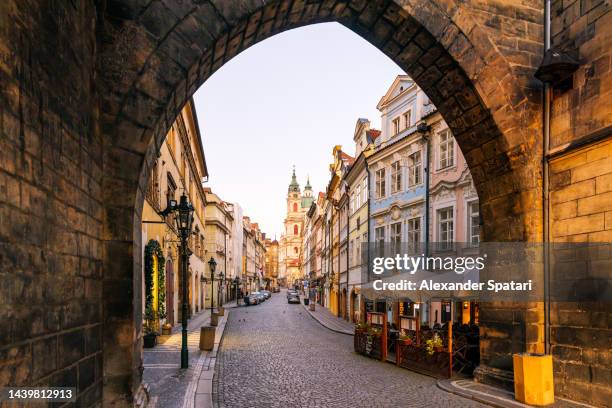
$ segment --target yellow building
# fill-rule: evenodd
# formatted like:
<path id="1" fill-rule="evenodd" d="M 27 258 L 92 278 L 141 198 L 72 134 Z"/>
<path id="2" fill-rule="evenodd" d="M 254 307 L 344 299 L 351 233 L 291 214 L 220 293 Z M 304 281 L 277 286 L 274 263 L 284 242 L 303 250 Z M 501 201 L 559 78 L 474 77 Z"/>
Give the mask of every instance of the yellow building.
<path id="1" fill-rule="evenodd" d="M 327 187 L 326 192 L 327 203 L 325 208 L 326 218 L 328 222 L 326 243 L 327 242 L 326 250 L 328 266 L 327 269 L 328 274 L 327 279 L 326 288 L 329 294 L 329 301 L 326 305 L 334 315 L 339 315 L 342 309 L 340 306 L 340 289 L 341 261 L 340 257 L 341 235 L 341 214 L 344 214 L 340 205 L 342 196 L 346 193 L 345 183 L 341 183 L 344 174 L 348 168 L 354 161 L 353 157 L 343 152 L 341 146 L 338 145 L 333 148 L 333 156 L 334 160 L 330 167 L 330 180 Z"/>
<path id="2" fill-rule="evenodd" d="M 206 308 L 212 308 L 223 305 L 227 292 L 226 284 L 227 277 L 231 276 L 229 255 L 231 251 L 231 232 L 233 228 L 233 215 L 224 201 L 208 187 L 204 189 L 206 197 L 206 211 L 205 246 L 205 258 L 207 262 L 211 259 L 215 259 L 216 265 L 215 276 L 213 277 L 209 267 L 205 274 L 206 296 Z"/>
<path id="3" fill-rule="evenodd" d="M 189 313 L 196 313 L 202 310 L 205 299 L 201 278 L 207 267 L 203 247 L 204 237 L 206 201 L 201 181 L 208 175 L 195 109 L 191 99 L 184 107 L 170 129 L 160 150 L 158 159 L 150 170 L 145 200 L 142 211 L 143 272 L 143 314 L 146 328 L 159 332 L 162 326 L 170 326 L 180 323 L 182 300 L 179 251 L 176 227 L 172 216 L 164 218 L 157 213 L 167 207 L 170 200 L 177 200 L 184 191 L 194 208 L 194 218 L 192 234 L 189 244 L 192 254 L 189 259 L 188 278 Z"/>

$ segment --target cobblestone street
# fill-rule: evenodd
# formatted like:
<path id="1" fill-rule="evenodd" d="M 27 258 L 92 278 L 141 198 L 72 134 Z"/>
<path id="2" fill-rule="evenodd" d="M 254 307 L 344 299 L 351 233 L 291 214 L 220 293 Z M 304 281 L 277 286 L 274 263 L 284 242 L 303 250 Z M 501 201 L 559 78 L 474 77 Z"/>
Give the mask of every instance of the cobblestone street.
<path id="1" fill-rule="evenodd" d="M 284 290 L 260 306 L 235 308 L 230 315 L 218 357 L 213 385 L 213 397 L 216 407 L 392 407 L 484 407 L 478 403 L 440 390 L 432 378 L 364 357 L 353 352 L 353 337 L 330 331 L 314 320 L 301 305 L 287 304 Z"/>

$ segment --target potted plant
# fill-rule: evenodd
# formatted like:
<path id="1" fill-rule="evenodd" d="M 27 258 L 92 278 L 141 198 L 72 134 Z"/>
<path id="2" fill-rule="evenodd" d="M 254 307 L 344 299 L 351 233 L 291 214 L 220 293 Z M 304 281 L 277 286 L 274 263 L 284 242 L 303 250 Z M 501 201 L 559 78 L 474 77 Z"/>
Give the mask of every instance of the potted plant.
<path id="1" fill-rule="evenodd" d="M 157 343 L 157 338 L 158 334 L 155 328 L 155 313 L 148 307 L 145 312 L 144 334 L 143 339 L 143 348 L 153 348 Z"/>
<path id="2" fill-rule="evenodd" d="M 355 326 L 355 332 L 358 333 L 367 332 L 369 327 L 370 326 L 366 323 L 357 323 Z"/>
<path id="3" fill-rule="evenodd" d="M 409 346 L 413 344 L 413 340 L 411 336 L 407 334 L 402 334 L 399 336 L 399 340 L 402 345 Z"/>
<path id="4" fill-rule="evenodd" d="M 436 332 L 433 337 L 430 339 L 426 341 L 426 350 L 429 355 L 433 355 L 434 352 L 439 352 L 443 351 L 443 345 L 442 340 Z"/>
<path id="5" fill-rule="evenodd" d="M 170 335 L 171 333 L 172 327 L 173 326 L 168 323 L 165 323 L 162 327 L 162 335 Z"/>

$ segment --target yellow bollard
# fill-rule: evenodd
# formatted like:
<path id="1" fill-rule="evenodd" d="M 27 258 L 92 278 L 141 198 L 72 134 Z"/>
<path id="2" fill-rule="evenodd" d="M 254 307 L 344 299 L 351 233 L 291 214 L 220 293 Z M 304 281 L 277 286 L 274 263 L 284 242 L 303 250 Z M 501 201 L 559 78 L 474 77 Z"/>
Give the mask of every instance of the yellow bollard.
<path id="1" fill-rule="evenodd" d="M 552 355 L 539 355 L 524 353 L 522 354 L 513 354 L 514 378 L 515 399 L 526 404 L 539 406 L 548 405 L 554 403 L 554 391 L 553 370 Z"/>

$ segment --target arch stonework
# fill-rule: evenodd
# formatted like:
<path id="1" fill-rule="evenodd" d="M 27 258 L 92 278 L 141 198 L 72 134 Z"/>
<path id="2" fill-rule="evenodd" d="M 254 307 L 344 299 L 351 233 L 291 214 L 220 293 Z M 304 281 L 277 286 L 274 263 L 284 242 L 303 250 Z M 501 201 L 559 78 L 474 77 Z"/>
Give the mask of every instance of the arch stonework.
<path id="1" fill-rule="evenodd" d="M 185 102 L 203 82 L 226 62 L 246 48 L 277 33 L 304 25 L 332 21 L 341 23 L 373 44 L 406 71 L 426 93 L 445 118 L 466 158 L 480 199 L 484 241 L 541 241 L 542 221 L 540 179 L 541 144 L 539 139 L 541 114 L 539 85 L 532 81 L 533 65 L 539 62 L 542 37 L 542 11 L 539 3 L 479 10 L 478 6 L 449 1 L 411 1 L 274 1 L 263 6 L 257 1 L 236 2 L 214 1 L 195 6 L 178 5 L 171 2 L 155 2 L 147 6 L 138 2 L 105 10 L 102 30 L 109 43 L 103 43 L 99 60 L 102 132 L 110 154 L 142 165 L 132 169 L 105 169 L 105 179 L 112 183 L 123 180 L 117 197 L 131 196 L 134 201 L 115 203 L 106 200 L 107 213 L 123 215 L 126 224 L 135 213 L 134 228 L 138 226 L 139 207 L 143 200 L 148 172 L 169 127 Z M 507 383 L 511 351 L 540 351 L 543 334 L 541 321 L 496 321 L 508 306 L 490 304 L 491 318 L 487 327 L 487 308 L 483 306 L 483 344 L 491 345 L 481 352 L 482 366 L 479 372 L 483 381 Z M 520 34 L 534 46 L 529 51 L 509 50 L 503 46 Z M 490 25 L 485 16 L 501 22 Z M 109 331 L 107 342 L 113 344 L 113 333 Z M 542 305 L 531 305 L 537 312 Z M 136 340 L 134 354 L 140 350 Z M 105 182 L 103 189 L 114 188 Z M 126 325 L 138 324 L 127 320 Z"/>
<path id="2" fill-rule="evenodd" d="M 304 25 L 337 21 L 368 40 L 406 71 L 428 95 L 450 126 L 468 162 L 480 200 L 485 241 L 536 241 L 541 239 L 540 111 L 540 86 L 532 80 L 534 65 L 539 62 L 542 38 L 542 9 L 539 1 L 522 1 L 520 5 L 484 5 L 477 1 L 434 0 L 276 1 L 233 1 L 111 0 L 96 2 L 27 3 L 12 0 L 0 3 L 2 51 L 0 66 L 2 121 L 0 199 L 0 243 L 11 255 L 0 255 L 6 277 L 25 283 L 2 297 L 10 307 L 2 309 L 0 360 L 13 362 L 2 367 L 4 377 L 15 383 L 53 382 L 96 366 L 96 375 L 79 394 L 83 406 L 102 399 L 106 405 L 123 406 L 139 398 L 142 365 L 141 255 L 140 224 L 148 174 L 168 128 L 185 102 L 208 77 L 239 52 L 275 34 Z M 482 378 L 495 380 L 495 369 L 507 369 L 508 353 L 536 347 L 541 341 L 540 322 L 526 323 L 522 313 L 514 313 L 511 322 L 497 317 L 502 305 L 482 307 L 482 334 L 488 346 L 482 350 Z M 44 350 L 64 356 L 48 364 L 31 363 Z M 56 274 L 64 277 L 60 288 Z"/>

